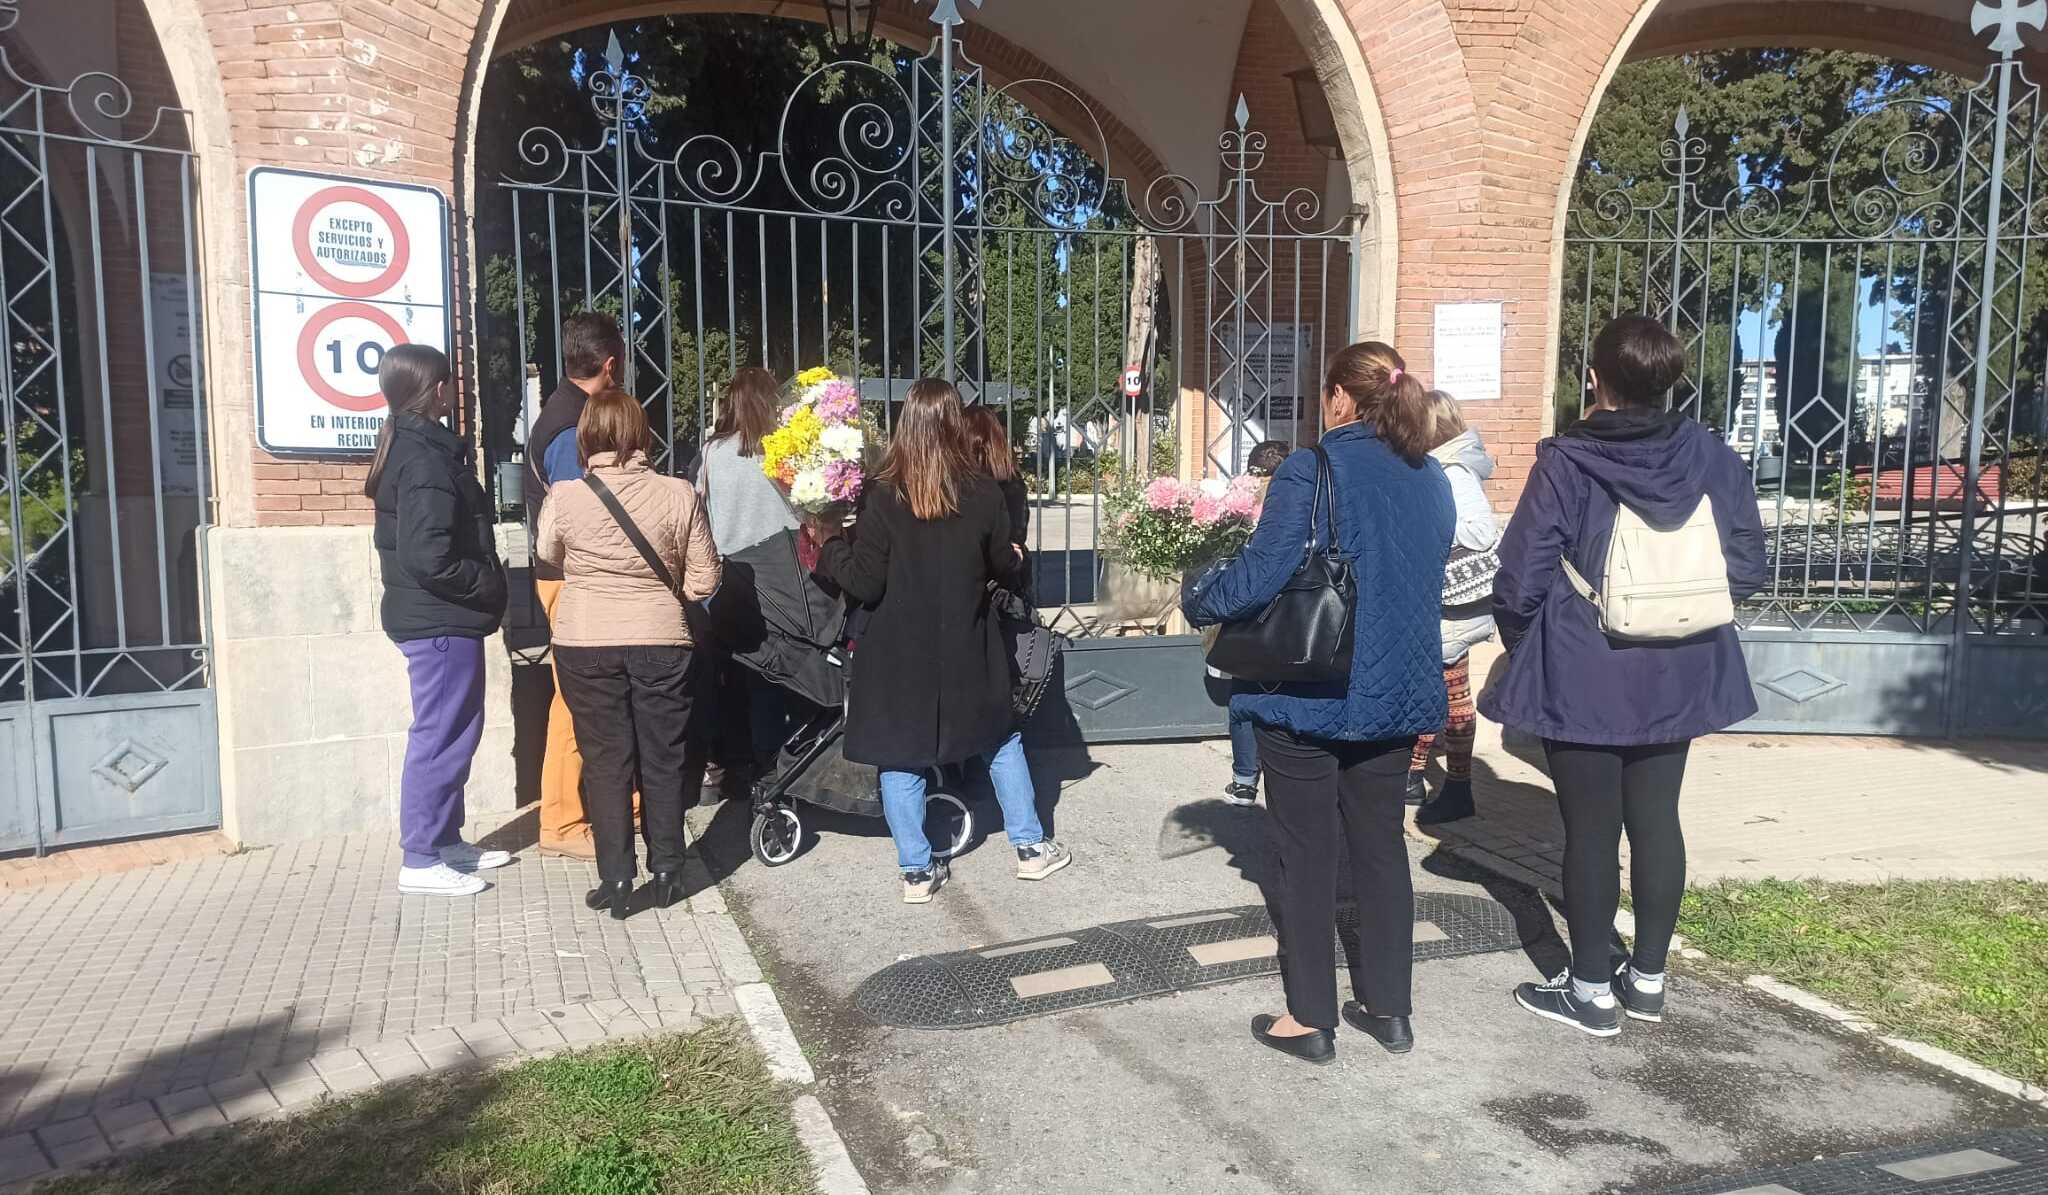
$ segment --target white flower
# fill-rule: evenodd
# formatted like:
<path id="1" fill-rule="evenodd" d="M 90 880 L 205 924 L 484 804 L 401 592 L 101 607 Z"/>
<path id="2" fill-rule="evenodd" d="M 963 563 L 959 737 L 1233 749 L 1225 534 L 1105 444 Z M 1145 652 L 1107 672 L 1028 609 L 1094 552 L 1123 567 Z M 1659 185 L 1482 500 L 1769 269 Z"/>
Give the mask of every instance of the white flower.
<path id="1" fill-rule="evenodd" d="M 857 425 L 826 425 L 820 434 L 820 446 L 829 459 L 848 460 L 857 460 L 861 457 L 864 441 L 863 433 Z"/>
<path id="2" fill-rule="evenodd" d="M 1199 483 L 1199 488 L 1201 495 L 1220 500 L 1227 494 L 1228 484 L 1225 480 L 1218 478 L 1204 478 Z"/>
<path id="3" fill-rule="evenodd" d="M 792 483 L 790 494 L 792 502 L 801 507 L 808 507 L 822 504 L 827 496 L 826 484 L 822 470 L 808 469 L 798 473 Z"/>

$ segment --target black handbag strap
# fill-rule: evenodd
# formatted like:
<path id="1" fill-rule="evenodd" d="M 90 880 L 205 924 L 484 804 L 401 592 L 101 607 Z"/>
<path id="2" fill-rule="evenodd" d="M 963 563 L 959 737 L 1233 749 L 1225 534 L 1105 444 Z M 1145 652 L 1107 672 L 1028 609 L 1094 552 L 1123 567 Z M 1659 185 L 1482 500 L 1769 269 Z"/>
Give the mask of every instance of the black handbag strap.
<path id="1" fill-rule="evenodd" d="M 584 473 L 584 481 L 595 493 L 645 562 L 664 586 L 681 601 L 673 575 L 658 555 L 650 542 L 629 515 L 613 491 L 592 471 Z"/>
<path id="2" fill-rule="evenodd" d="M 1328 454 L 1320 443 L 1312 448 L 1317 457 L 1318 471 L 1312 502 L 1308 541 L 1306 545 L 1306 554 L 1310 559 L 1315 555 L 1318 518 L 1327 492 L 1328 498 L 1328 515 L 1329 537 L 1324 550 L 1326 554 L 1333 553 L 1338 549 L 1339 528 L 1332 467 Z"/>

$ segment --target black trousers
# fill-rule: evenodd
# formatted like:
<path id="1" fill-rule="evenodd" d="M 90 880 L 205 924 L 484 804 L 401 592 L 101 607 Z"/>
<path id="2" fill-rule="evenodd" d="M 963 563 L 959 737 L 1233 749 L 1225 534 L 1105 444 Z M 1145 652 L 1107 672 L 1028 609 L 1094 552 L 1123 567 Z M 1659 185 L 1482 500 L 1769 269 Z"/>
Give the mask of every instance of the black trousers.
<path id="1" fill-rule="evenodd" d="M 636 786 L 641 795 L 641 818 L 651 872 L 680 872 L 686 845 L 684 822 L 685 771 L 695 684 L 691 649 L 673 646 L 555 647 L 562 692 L 574 721 L 583 762 L 582 795 L 592 829 L 600 878 L 608 883 L 635 878 L 632 800 Z"/>
<path id="2" fill-rule="evenodd" d="M 1566 830 L 1563 883 L 1574 977 L 1592 984 L 1611 981 L 1616 968 L 1613 924 L 1619 901 L 1619 845 L 1625 828 L 1631 851 L 1631 892 L 1636 928 L 1632 965 L 1645 974 L 1663 972 L 1684 889 L 1686 856 L 1677 807 L 1691 741 L 1638 747 L 1593 746 L 1546 740 L 1548 763 Z"/>
<path id="3" fill-rule="evenodd" d="M 1371 1014 L 1402 1017 L 1411 1014 L 1413 891 L 1403 827 L 1405 781 L 1413 739 L 1358 743 L 1312 740 L 1263 726 L 1256 731 L 1266 785 L 1271 872 L 1263 886 L 1269 912 L 1275 925 L 1288 1011 L 1304 1026 L 1335 1029 L 1339 1019 L 1335 975 L 1339 851 L 1348 844 L 1358 916 L 1356 941 L 1345 935 L 1355 997 Z"/>

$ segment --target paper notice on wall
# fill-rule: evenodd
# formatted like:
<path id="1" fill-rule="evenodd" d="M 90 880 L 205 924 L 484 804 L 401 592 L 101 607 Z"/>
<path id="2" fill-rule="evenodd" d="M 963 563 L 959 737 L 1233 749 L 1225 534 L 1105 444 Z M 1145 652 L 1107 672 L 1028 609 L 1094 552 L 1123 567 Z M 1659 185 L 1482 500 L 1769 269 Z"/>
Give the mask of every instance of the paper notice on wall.
<path id="1" fill-rule="evenodd" d="M 1481 302 L 1439 303 L 1434 307 L 1434 342 L 1433 385 L 1462 402 L 1497 401 L 1502 395 L 1503 304 L 1498 301 Z"/>
<path id="2" fill-rule="evenodd" d="M 201 417 L 195 404 L 197 377 L 190 282 L 183 272 L 150 274 L 149 319 L 155 369 L 150 386 L 157 411 L 158 471 L 164 495 L 198 495 L 201 469 L 199 457 L 201 435 L 195 419 Z"/>

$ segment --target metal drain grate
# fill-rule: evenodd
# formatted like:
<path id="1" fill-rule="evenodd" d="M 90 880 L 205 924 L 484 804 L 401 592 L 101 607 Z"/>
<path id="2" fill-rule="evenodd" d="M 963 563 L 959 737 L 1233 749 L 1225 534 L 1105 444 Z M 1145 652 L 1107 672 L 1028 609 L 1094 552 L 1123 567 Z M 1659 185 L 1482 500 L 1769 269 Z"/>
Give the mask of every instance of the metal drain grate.
<path id="1" fill-rule="evenodd" d="M 1945 1195 L 2048 1195 L 2048 1130 L 2015 1129 L 1989 1132 L 1954 1140 L 1892 1148 L 1828 1160 L 1773 1168 L 1736 1176 L 1700 1180 L 1665 1189 L 1660 1195 L 1888 1195 L 1933 1191 Z"/>
<path id="2" fill-rule="evenodd" d="M 1274 973 L 1273 927 L 1264 906 L 1251 905 L 1118 923 L 1000 945 L 899 961 L 869 977 L 854 993 L 856 1007 L 878 1024 L 898 1028 L 973 1028 Z M 1415 960 L 1421 961 L 1520 948 L 1523 942 L 1511 911 L 1493 900 L 1464 894 L 1417 893 Z M 1355 915 L 1348 905 L 1339 911 L 1339 951 L 1355 925 Z"/>

